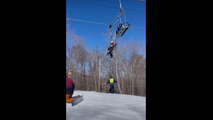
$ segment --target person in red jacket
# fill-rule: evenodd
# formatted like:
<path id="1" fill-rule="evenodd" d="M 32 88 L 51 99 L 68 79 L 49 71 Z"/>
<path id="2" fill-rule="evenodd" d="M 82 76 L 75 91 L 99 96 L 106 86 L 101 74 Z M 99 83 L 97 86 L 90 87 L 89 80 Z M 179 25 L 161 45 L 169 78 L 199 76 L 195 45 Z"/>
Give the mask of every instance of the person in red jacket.
<path id="1" fill-rule="evenodd" d="M 66 103 L 71 103 L 74 98 L 72 98 L 73 92 L 74 94 L 75 85 L 72 79 L 68 78 L 67 73 L 66 74 Z"/>

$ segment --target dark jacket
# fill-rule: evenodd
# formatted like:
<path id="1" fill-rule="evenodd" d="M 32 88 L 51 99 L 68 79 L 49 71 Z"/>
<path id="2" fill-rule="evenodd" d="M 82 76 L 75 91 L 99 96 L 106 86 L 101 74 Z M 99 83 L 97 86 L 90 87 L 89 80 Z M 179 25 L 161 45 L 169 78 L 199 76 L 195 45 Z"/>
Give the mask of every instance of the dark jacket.
<path id="1" fill-rule="evenodd" d="M 112 78 L 110 78 L 107 83 L 108 85 L 110 83 L 110 79 L 113 79 L 113 83 L 117 83 L 116 79 Z"/>
<path id="2" fill-rule="evenodd" d="M 68 78 L 67 74 L 66 77 L 66 89 L 69 88 L 73 87 L 74 90 L 75 86 L 74 83 L 72 79 Z"/>

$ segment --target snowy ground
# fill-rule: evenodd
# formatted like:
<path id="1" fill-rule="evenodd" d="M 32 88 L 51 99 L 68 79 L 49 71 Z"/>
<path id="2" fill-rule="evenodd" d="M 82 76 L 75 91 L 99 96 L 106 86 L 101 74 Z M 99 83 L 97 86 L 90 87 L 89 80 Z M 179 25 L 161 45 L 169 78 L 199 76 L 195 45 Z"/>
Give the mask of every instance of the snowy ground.
<path id="1" fill-rule="evenodd" d="M 72 108 L 71 104 L 66 104 L 66 120 L 145 120 L 146 118 L 146 98 L 144 97 L 135 96 L 129 95 L 115 94 L 105 93 L 101 93 L 90 91 L 75 91 L 73 96 L 78 95 L 83 95 L 83 101 L 77 105 L 73 107 Z"/>

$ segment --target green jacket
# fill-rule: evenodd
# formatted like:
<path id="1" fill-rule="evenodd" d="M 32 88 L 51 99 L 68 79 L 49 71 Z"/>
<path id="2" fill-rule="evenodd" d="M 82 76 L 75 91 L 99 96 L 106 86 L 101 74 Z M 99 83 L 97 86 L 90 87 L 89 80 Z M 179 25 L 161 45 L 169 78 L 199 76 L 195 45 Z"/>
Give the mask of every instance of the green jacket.
<path id="1" fill-rule="evenodd" d="M 116 83 L 117 83 L 116 79 L 112 78 L 110 78 L 107 83 L 107 84 L 111 83 L 109 84 Z"/>

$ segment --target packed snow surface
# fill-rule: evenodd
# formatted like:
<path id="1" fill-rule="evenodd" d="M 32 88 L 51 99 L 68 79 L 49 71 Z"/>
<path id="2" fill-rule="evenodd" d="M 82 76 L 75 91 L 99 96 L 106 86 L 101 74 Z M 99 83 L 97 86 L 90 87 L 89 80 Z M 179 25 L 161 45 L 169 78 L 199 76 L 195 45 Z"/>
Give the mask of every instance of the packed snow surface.
<path id="1" fill-rule="evenodd" d="M 83 101 L 75 106 L 66 103 L 66 120 L 145 120 L 146 118 L 146 97 L 135 96 L 131 95 L 118 94 L 104 93 L 100 93 L 92 91 L 75 91 L 73 96 L 79 95 L 83 95 Z"/>

